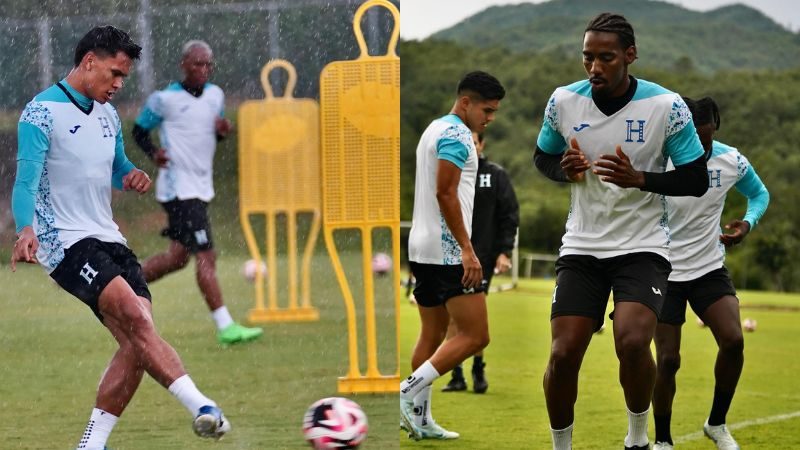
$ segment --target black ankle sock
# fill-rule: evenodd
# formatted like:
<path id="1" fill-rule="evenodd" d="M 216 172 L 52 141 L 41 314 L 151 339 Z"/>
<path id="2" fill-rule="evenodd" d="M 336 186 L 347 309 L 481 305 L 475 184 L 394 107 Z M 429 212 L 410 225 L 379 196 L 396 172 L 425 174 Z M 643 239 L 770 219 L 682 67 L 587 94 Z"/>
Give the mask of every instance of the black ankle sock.
<path id="1" fill-rule="evenodd" d="M 670 429 L 671 417 L 671 413 L 662 416 L 654 414 L 655 430 L 655 442 L 665 442 L 673 445 Z"/>
<path id="2" fill-rule="evenodd" d="M 452 369 L 452 378 L 456 379 L 460 379 L 463 378 L 463 371 L 461 363 Z"/>
<path id="3" fill-rule="evenodd" d="M 710 414 L 709 413 L 708 424 L 712 426 L 718 426 L 726 423 L 726 416 L 733 398 L 734 392 L 724 392 L 716 388 L 715 387 L 714 397 Z"/>
<path id="4" fill-rule="evenodd" d="M 483 357 L 481 356 L 474 356 L 473 359 L 473 368 L 482 368 L 483 366 Z"/>

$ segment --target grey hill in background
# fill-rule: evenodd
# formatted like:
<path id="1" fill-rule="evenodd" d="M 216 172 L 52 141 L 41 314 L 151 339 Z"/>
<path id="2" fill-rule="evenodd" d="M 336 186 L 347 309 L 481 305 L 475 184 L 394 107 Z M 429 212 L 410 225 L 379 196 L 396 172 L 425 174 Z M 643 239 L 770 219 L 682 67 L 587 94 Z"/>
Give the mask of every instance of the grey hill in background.
<path id="1" fill-rule="evenodd" d="M 800 34 L 792 32 L 753 8 L 739 4 L 722 7 L 705 12 L 692 11 L 674 4 L 658 1 L 632 0 L 555 0 L 544 3 L 494 6 L 474 15 L 454 26 L 432 35 L 429 39 L 451 41 L 460 45 L 484 48 L 495 47 L 521 53 L 549 53 L 574 58 L 576 46 L 588 21 L 599 12 L 607 11 L 621 13 L 634 25 L 640 59 L 636 64 L 663 69 L 693 69 L 706 73 L 731 69 L 737 70 L 784 69 L 800 66 Z"/>

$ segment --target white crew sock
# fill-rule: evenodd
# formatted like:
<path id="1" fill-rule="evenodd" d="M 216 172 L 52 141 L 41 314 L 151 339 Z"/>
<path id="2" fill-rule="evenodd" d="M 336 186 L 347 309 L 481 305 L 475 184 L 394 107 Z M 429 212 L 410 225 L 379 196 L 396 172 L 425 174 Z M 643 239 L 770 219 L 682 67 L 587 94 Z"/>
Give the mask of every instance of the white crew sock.
<path id="1" fill-rule="evenodd" d="M 567 427 L 560 430 L 556 430 L 551 428 L 551 432 L 553 444 L 553 450 L 572 450 L 572 439 L 573 423 Z"/>
<path id="2" fill-rule="evenodd" d="M 629 426 L 628 427 L 628 433 L 625 439 L 625 446 L 629 447 L 634 446 L 642 446 L 649 445 L 649 440 L 647 435 L 648 427 L 648 419 L 650 408 L 648 407 L 645 411 L 638 413 L 634 413 L 629 410 L 627 410 Z"/>
<path id="3" fill-rule="evenodd" d="M 212 406 L 218 406 L 215 402 L 205 396 L 199 391 L 187 373 L 178 378 L 170 385 L 168 389 L 189 411 L 193 416 L 197 414 L 198 410 L 203 406 L 209 405 Z"/>
<path id="4" fill-rule="evenodd" d="M 417 426 L 426 426 L 433 422 L 431 409 L 432 385 L 430 383 L 418 393 L 414 398 L 414 420 Z"/>
<path id="5" fill-rule="evenodd" d="M 234 322 L 226 306 L 223 305 L 212 312 L 212 317 L 215 322 L 217 329 L 221 331 L 229 326 L 234 323 Z"/>
<path id="6" fill-rule="evenodd" d="M 434 381 L 440 375 L 428 359 L 428 361 L 426 361 L 406 379 L 401 382 L 400 387 L 400 399 L 408 401 L 413 401 L 414 397 L 423 389 Z"/>
<path id="7" fill-rule="evenodd" d="M 118 419 L 118 417 L 97 408 L 93 408 L 91 415 L 83 435 L 78 445 L 77 449 L 94 450 L 103 450 L 110 434 Z"/>

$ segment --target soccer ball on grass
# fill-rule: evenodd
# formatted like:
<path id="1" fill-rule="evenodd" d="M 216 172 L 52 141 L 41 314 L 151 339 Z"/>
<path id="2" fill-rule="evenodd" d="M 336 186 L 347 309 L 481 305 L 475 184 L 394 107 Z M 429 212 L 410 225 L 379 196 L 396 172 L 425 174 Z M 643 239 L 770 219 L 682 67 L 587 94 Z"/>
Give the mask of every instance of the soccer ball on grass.
<path id="1" fill-rule="evenodd" d="M 368 427 L 366 415 L 357 403 L 345 398 L 338 397 L 322 398 L 310 406 L 306 412 L 303 421 L 303 431 L 305 438 L 315 450 L 341 449 L 356 449 L 366 438 Z"/>

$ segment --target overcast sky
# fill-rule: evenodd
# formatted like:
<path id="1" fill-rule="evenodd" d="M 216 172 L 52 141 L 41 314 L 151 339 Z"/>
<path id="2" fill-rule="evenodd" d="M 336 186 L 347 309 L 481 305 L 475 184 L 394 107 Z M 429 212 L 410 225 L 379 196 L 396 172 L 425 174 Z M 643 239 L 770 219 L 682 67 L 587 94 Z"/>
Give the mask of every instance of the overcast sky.
<path id="1" fill-rule="evenodd" d="M 436 32 L 454 25 L 466 18 L 493 5 L 528 3 L 540 3 L 545 0 L 401 0 L 401 36 L 405 39 L 423 39 Z M 668 2 L 677 4 L 689 9 L 700 11 L 706 11 L 720 6 L 738 3 L 745 4 L 759 10 L 778 23 L 796 31 L 800 28 L 800 3 L 795 0 L 667 0 Z"/>

